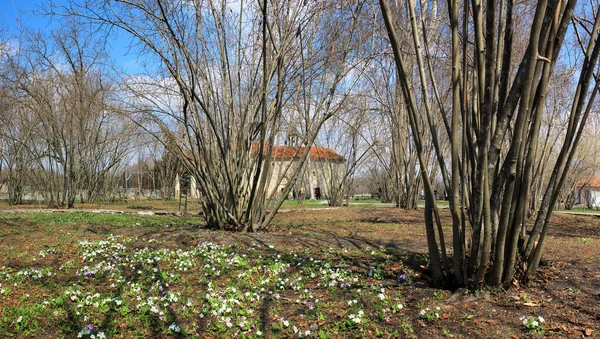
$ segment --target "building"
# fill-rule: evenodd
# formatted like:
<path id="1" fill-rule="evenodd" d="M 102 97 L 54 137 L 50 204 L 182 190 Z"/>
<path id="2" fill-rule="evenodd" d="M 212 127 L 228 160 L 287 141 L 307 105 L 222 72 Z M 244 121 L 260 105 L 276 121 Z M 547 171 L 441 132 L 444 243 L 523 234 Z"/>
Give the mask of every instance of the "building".
<path id="1" fill-rule="evenodd" d="M 331 149 L 323 147 L 310 147 L 307 158 L 293 189 L 288 195 L 287 199 L 327 199 L 333 185 L 337 185 L 341 181 L 344 174 L 346 159 Z M 306 147 L 284 146 L 276 146 L 272 147 L 270 173 L 267 183 L 268 196 L 277 197 L 281 195 L 300 162 L 302 154 L 306 151 Z M 199 198 L 200 194 L 195 181 L 193 177 L 178 175 L 175 184 L 175 196 L 178 197 L 182 192 L 183 185 L 189 187 L 188 197 L 193 198 Z"/>
<path id="2" fill-rule="evenodd" d="M 577 183 L 574 193 L 577 195 L 575 200 L 575 204 L 580 204 L 585 205 L 590 208 L 595 207 L 600 207 L 600 175 L 594 175 L 596 176 L 589 177 L 582 180 Z"/>
<path id="3" fill-rule="evenodd" d="M 331 149 L 323 147 L 310 147 L 306 161 L 302 169 L 295 186 L 287 197 L 293 199 L 299 198 L 308 199 L 327 199 L 333 185 L 337 185 L 344 175 L 346 159 Z M 299 165 L 302 154 L 306 151 L 306 147 L 282 146 L 275 146 L 272 151 L 271 164 L 271 173 L 268 186 L 268 190 L 269 194 L 275 191 L 282 193 L 292 174 Z"/>

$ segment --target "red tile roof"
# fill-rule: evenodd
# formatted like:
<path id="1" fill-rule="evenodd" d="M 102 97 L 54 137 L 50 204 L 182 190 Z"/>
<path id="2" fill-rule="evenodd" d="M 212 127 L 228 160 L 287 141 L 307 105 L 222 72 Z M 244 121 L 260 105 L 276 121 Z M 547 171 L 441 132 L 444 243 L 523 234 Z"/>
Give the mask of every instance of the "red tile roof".
<path id="1" fill-rule="evenodd" d="M 276 160 L 289 160 L 294 158 L 296 159 L 300 158 L 303 153 L 306 149 L 305 147 L 277 146 L 273 146 L 272 157 Z M 345 160 L 343 157 L 331 149 L 323 147 L 311 147 L 309 151 L 309 157 L 314 160 L 323 160 L 336 161 L 340 162 Z M 267 149 L 265 146 L 265 153 Z"/>
<path id="2" fill-rule="evenodd" d="M 600 188 L 600 175 L 596 175 L 594 176 L 585 178 L 579 181 L 577 184 L 578 187 L 582 187 L 582 186 L 594 188 Z"/>

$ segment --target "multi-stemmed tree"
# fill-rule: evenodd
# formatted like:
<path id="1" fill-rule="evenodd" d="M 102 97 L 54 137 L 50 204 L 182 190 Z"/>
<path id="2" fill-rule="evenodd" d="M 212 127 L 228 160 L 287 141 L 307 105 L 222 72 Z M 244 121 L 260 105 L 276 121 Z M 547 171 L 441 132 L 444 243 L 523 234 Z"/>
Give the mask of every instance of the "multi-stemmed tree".
<path id="1" fill-rule="evenodd" d="M 431 8 L 429 3 L 407 0 L 406 7 L 409 19 L 401 24 L 412 33 L 412 47 L 400 46 L 398 38 L 398 28 L 387 1 L 380 0 L 381 9 L 394 55 L 403 98 L 408 108 L 411 128 L 421 168 L 426 168 L 423 140 L 423 122 L 434 141 L 438 138 L 432 115 L 434 105 L 442 106 L 441 113 L 449 115 L 447 133 L 451 143 L 449 157 L 436 146 L 437 159 L 441 167 L 448 166 L 448 177 L 443 179 L 450 196 L 450 207 L 452 215 L 452 266 L 446 258 L 444 233 L 439 222 L 431 178 L 422 170 L 426 202 L 425 215 L 432 279 L 437 282 L 452 278 L 459 285 L 479 285 L 485 282 L 492 285 L 509 284 L 516 278 L 529 278 L 536 270 L 540 262 L 552 210 L 566 177 L 597 92 L 597 84 L 590 93 L 600 49 L 597 39 L 599 19 L 597 5 L 581 12 L 587 18 L 578 18 L 574 13 L 577 1 L 545 0 L 519 6 L 512 0 L 500 1 L 448 1 L 447 11 L 451 44 L 447 66 L 451 77 L 451 103 L 445 107 L 443 101 L 434 99 L 437 86 L 433 70 L 427 65 L 434 56 L 427 45 L 428 32 L 423 22 L 423 14 Z M 572 22 L 572 35 L 582 48 L 579 76 L 570 106 L 565 114 L 568 118 L 563 140 L 552 173 L 544 184 L 544 193 L 532 225 L 528 223 L 530 192 L 541 123 L 548 105 L 546 100 L 549 83 L 553 80 L 552 72 L 559 59 L 561 48 Z M 416 86 L 411 86 L 413 74 L 404 62 L 406 53 L 415 54 L 417 59 Z M 417 118 L 418 111 L 424 111 L 427 117 L 424 122 Z M 522 6 L 529 6 L 533 13 L 528 18 Z M 526 48 L 522 54 L 518 53 L 520 41 Z M 516 28 L 527 28 L 526 33 Z M 522 42 L 515 37 L 525 37 Z"/>
<path id="2" fill-rule="evenodd" d="M 132 36 L 143 57 L 153 66 L 143 78 L 144 84 L 130 80 L 128 88 L 133 90 L 130 103 L 136 112 L 135 119 L 150 132 L 160 137 L 194 177 L 202 197 L 201 206 L 208 225 L 214 228 L 250 231 L 266 229 L 283 200 L 274 201 L 270 209 L 265 208 L 275 193 L 267 191 L 272 156 L 272 147 L 281 135 L 280 124 L 285 115 L 297 117 L 296 123 L 301 126 L 301 144 L 307 146 L 298 161 L 304 162 L 321 126 L 336 113 L 352 89 L 361 72 L 366 54 L 358 38 L 363 1 L 337 3 L 269 1 L 229 3 L 225 1 L 159 1 L 70 1 L 66 7 L 51 7 L 52 11 L 66 17 L 75 17 L 108 30 L 116 28 Z M 284 172 L 288 181 L 281 198 L 290 194 L 302 166 L 291 166 Z"/>

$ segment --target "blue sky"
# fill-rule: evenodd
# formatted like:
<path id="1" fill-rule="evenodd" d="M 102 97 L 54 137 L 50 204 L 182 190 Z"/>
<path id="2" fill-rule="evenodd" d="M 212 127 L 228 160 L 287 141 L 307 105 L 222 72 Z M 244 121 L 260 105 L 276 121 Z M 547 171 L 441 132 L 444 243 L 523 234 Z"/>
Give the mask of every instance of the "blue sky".
<path id="1" fill-rule="evenodd" d="M 35 8 L 37 3 L 38 4 L 42 2 L 38 0 L 2 0 L 0 3 L 0 17 L 2 22 L 2 26 L 12 31 L 18 30 L 20 24 L 32 25 L 44 27 L 48 21 L 44 18 L 32 16 L 30 12 Z"/>
<path id="2" fill-rule="evenodd" d="M 57 18 L 52 18 L 37 14 L 34 11 L 47 2 L 47 0 L 0 0 L 0 27 L 7 31 L 8 35 L 17 36 L 22 28 L 37 30 L 49 33 L 53 30 L 59 27 Z M 111 49 L 109 53 L 113 59 L 117 67 L 121 68 L 128 73 L 138 73 L 142 70 L 138 65 L 136 52 L 127 50 L 131 39 L 123 33 L 119 33 L 116 37 L 109 42 Z M 59 4 L 62 0 L 55 0 Z"/>
<path id="3" fill-rule="evenodd" d="M 50 19 L 45 17 L 33 14 L 34 10 L 39 7 L 43 0 L 0 0 L 0 28 L 9 36 L 18 36 L 21 30 L 25 28 L 46 31 L 50 31 L 54 25 L 56 28 L 56 23 L 50 25 Z"/>

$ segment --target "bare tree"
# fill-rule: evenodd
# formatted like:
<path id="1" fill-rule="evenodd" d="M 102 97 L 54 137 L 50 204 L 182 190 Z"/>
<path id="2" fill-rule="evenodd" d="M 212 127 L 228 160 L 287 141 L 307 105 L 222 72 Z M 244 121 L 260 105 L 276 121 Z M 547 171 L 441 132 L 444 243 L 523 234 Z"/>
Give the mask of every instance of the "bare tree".
<path id="1" fill-rule="evenodd" d="M 180 160 L 173 154 L 168 151 L 168 148 L 163 147 L 161 143 L 152 143 L 154 150 L 153 154 L 154 170 L 160 189 L 162 200 L 170 200 L 175 193 L 175 182 L 178 176 L 183 173 L 183 169 Z"/>
<path id="2" fill-rule="evenodd" d="M 11 45 L 11 40 L 7 39 L 0 44 L 0 59 L 2 63 L 0 70 L 0 123 L 3 127 L 0 131 L 0 166 L 4 167 L 3 184 L 7 186 L 9 197 L 8 201 L 10 205 L 22 204 L 27 182 L 27 174 L 31 159 L 27 151 L 28 144 L 31 140 L 32 128 L 26 123 L 27 119 L 24 111 L 19 104 L 21 96 L 16 85 L 19 75 L 13 66 L 13 60 L 20 57 L 18 49 Z"/>
<path id="3" fill-rule="evenodd" d="M 31 136 L 31 127 L 26 124 L 24 119 L 20 119 L 20 112 L 18 107 L 13 100 L 8 101 L 8 97 L 15 92 L 5 87 L 5 92 L 0 110 L 0 123 L 3 127 L 0 133 L 0 161 L 4 170 L 2 174 L 2 185 L 7 185 L 8 195 L 8 201 L 10 205 L 17 205 L 22 204 L 27 180 L 27 174 L 31 160 L 26 148 Z"/>
<path id="4" fill-rule="evenodd" d="M 536 149 L 549 83 L 570 23 L 574 18 L 575 1 L 549 0 L 531 4 L 533 16 L 516 23 L 519 11 L 512 0 L 499 2 L 475 0 L 461 4 L 456 0 L 448 2 L 447 10 L 452 44 L 450 49 L 451 85 L 452 96 L 450 116 L 446 129 L 451 143 L 449 176 L 442 174 L 447 191 L 451 193 L 451 208 L 453 220 L 453 270 L 446 259 L 444 234 L 440 226 L 431 178 L 426 171 L 421 171 L 426 197 L 425 214 L 432 278 L 439 283 L 452 275 L 457 284 L 478 286 L 485 281 L 491 285 L 510 284 L 515 277 L 529 278 L 538 266 L 551 212 L 565 179 L 598 87 L 589 94 L 590 86 L 600 50 L 597 42 L 599 21 L 596 10 L 589 9 L 581 14 L 594 17 L 576 21 L 574 35 L 581 40 L 583 60 L 575 94 L 568 112 L 567 126 L 559 156 L 547 182 L 542 201 L 529 236 L 525 233 Z M 393 52 L 404 99 L 408 109 L 411 128 L 421 167 L 426 168 L 421 130 L 422 122 L 417 115 L 418 109 L 425 109 L 426 115 L 425 124 L 429 129 L 433 142 L 437 139 L 432 107 L 438 105 L 444 113 L 444 102 L 429 94 L 432 89 L 435 94 L 438 83 L 428 63 L 433 57 L 426 43 L 429 32 L 423 28 L 424 12 L 434 7 L 420 3 L 418 14 L 414 0 L 407 1 L 408 19 L 403 24 L 412 34 L 412 50 L 417 58 L 419 86 L 413 86 L 404 58 L 407 53 L 399 43 L 397 28 L 386 0 L 381 0 L 380 5 Z M 444 170 L 446 156 L 440 146 L 434 144 L 439 167 Z M 519 55 L 514 48 L 519 42 L 518 33 L 526 37 L 524 54 Z M 516 32 L 516 26 L 528 28 L 525 34 Z M 515 69 L 512 62 L 515 57 L 521 61 Z M 467 222 L 470 226 L 471 239 L 467 239 Z M 424 100 L 418 102 L 416 89 Z M 467 37 L 475 42 L 473 46 L 468 45 Z M 584 30 L 588 37 L 580 38 Z"/>
<path id="5" fill-rule="evenodd" d="M 8 61 L 11 76 L 7 78 L 13 90 L 15 108 L 7 118 L 18 122 L 22 126 L 12 125 L 22 134 L 11 136 L 20 152 L 24 152 L 30 160 L 19 169 L 18 173 L 27 173 L 32 186 L 42 194 L 47 205 L 53 207 L 73 207 L 78 194 L 83 202 L 93 202 L 102 192 L 105 178 L 111 170 L 120 164 L 124 156 L 130 149 L 126 140 L 131 130 L 119 112 L 119 108 L 111 102 L 111 83 L 104 64 L 105 56 L 96 51 L 103 49 L 98 40 L 85 36 L 73 25 L 65 25 L 62 30 L 48 37 L 37 34 L 27 34 L 28 40 L 23 41 L 18 54 L 12 56 Z"/>
<path id="6" fill-rule="evenodd" d="M 326 198 L 330 206 L 340 206 L 348 203 L 349 194 L 352 187 L 352 181 L 356 172 L 370 157 L 378 141 L 368 130 L 370 116 L 369 115 L 370 108 L 365 97 L 361 95 L 355 95 L 353 100 L 349 101 L 343 113 L 328 121 L 317 144 L 336 150 L 344 159 L 329 157 L 325 154 L 326 160 L 318 163 L 320 170 L 323 174 L 326 194 Z"/>
<path id="7" fill-rule="evenodd" d="M 129 82 L 129 89 L 134 90 L 136 98 L 143 102 L 144 126 L 150 132 L 165 137 L 165 147 L 176 146 L 170 152 L 176 155 L 194 177 L 202 196 L 201 205 L 208 227 L 249 231 L 266 229 L 283 200 L 268 199 L 274 192 L 267 192 L 272 152 L 283 116 L 294 106 L 304 128 L 302 143 L 307 146 L 299 158 L 304 162 L 321 126 L 335 113 L 353 86 L 353 79 L 359 75 L 363 56 L 353 39 L 358 26 L 362 2 L 340 4 L 321 2 L 281 2 L 277 1 L 241 2 L 233 7 L 225 1 L 207 2 L 157 1 L 151 2 L 117 2 L 70 1 L 67 7 L 53 7 L 52 11 L 63 16 L 76 16 L 106 29 L 117 28 L 135 37 L 145 56 L 152 59 L 156 68 L 147 74 L 147 79 L 153 79 L 154 89 L 148 90 L 147 84 Z M 289 167 L 286 177 L 290 178 L 281 197 L 289 194 L 301 169 Z M 265 207 L 270 201 L 273 205 L 269 212 Z"/>
<path id="8" fill-rule="evenodd" d="M 443 178 L 448 176 L 445 166 L 439 166 L 436 160 L 441 152 L 449 151 L 449 139 L 440 133 L 441 138 L 431 138 L 421 125 L 418 132 L 422 140 L 423 158 L 426 167 L 421 169 L 410 127 L 411 119 L 407 105 L 403 98 L 402 83 L 396 75 L 396 68 L 393 57 L 385 31 L 385 27 L 381 27 L 383 34 L 374 37 L 374 42 L 379 50 L 387 51 L 377 57 L 367 75 L 371 86 L 374 108 L 380 113 L 374 120 L 383 122 L 389 129 L 387 139 L 375 151 L 387 176 L 385 181 L 390 195 L 399 208 L 416 208 L 422 187 L 422 180 L 419 174 L 421 170 L 429 171 L 430 176 L 438 176 Z M 429 121 L 433 132 L 437 130 L 436 126 L 447 128 L 447 121 L 443 120 L 444 115 L 439 113 L 439 105 L 429 105 L 429 110 L 425 110 L 425 96 L 416 98 L 419 109 L 415 113 L 415 118 L 419 121 Z M 437 4 L 432 2 L 431 12 L 423 11 L 422 24 L 416 28 L 420 32 L 426 29 L 429 35 L 442 36 L 437 31 L 441 21 L 437 9 Z M 408 86 L 415 86 L 414 76 L 420 74 L 416 54 L 411 52 L 404 55 L 406 73 L 412 75 L 407 78 Z M 396 24 L 409 22 L 408 2 L 394 2 L 390 9 Z M 410 46 L 412 42 L 411 29 L 398 30 L 397 38 L 401 46 Z M 429 59 L 428 68 L 439 74 L 438 59 Z M 445 101 L 436 88 L 434 92 L 438 101 Z M 445 79 L 448 75 L 442 73 L 440 78 Z"/>

